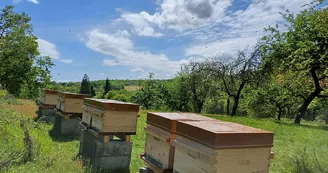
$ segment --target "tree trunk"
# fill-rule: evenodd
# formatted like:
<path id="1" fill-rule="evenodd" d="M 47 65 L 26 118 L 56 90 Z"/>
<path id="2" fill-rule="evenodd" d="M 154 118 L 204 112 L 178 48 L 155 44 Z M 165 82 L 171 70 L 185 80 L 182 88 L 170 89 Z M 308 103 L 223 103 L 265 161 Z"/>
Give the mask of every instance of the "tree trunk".
<path id="1" fill-rule="evenodd" d="M 194 111 L 197 113 L 201 113 L 203 105 L 203 102 L 197 100 L 197 102 L 195 99 L 194 106 Z"/>
<path id="2" fill-rule="evenodd" d="M 283 112 L 282 108 L 279 107 L 278 118 L 277 118 L 280 122 L 281 120 L 282 110 Z"/>
<path id="3" fill-rule="evenodd" d="M 236 95 L 232 98 L 234 98 L 234 103 L 231 114 L 233 116 L 235 116 L 237 112 L 239 101 L 241 93 L 241 92 L 243 89 L 246 83 L 243 81 L 240 85 Z"/>
<path id="4" fill-rule="evenodd" d="M 227 101 L 226 114 L 229 115 L 230 115 L 230 97 L 228 97 Z"/>
<path id="5" fill-rule="evenodd" d="M 302 117 L 304 116 L 309 105 L 320 93 L 320 92 L 324 90 L 320 87 L 320 85 L 319 80 L 317 76 L 314 68 L 313 68 L 310 70 L 313 81 L 315 86 L 315 90 L 306 98 L 301 106 L 298 111 L 297 115 L 296 115 L 294 123 L 299 124 L 300 124 L 301 120 Z"/>

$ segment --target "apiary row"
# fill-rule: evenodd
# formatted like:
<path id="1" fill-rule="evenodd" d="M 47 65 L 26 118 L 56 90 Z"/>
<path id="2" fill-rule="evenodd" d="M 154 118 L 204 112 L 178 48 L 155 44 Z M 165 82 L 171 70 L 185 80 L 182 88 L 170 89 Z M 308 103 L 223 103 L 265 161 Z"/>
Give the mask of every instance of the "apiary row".
<path id="1" fill-rule="evenodd" d="M 140 155 L 146 166 L 151 172 L 160 173 L 164 172 L 187 173 L 269 173 L 270 160 L 273 156 L 271 149 L 273 145 L 273 133 L 250 127 L 228 122 L 220 121 L 192 113 L 173 113 L 147 112 L 147 125 L 144 129 L 146 133 L 145 152 Z M 47 96 L 55 94 L 49 91 L 48 95 L 41 97 L 45 105 L 55 104 L 51 99 L 56 99 L 57 114 L 67 121 L 72 117 L 80 118 L 82 127 L 80 146 L 80 153 L 84 156 L 90 159 L 94 166 L 108 169 L 128 168 L 130 163 L 132 147 L 130 136 L 136 134 L 139 106 L 140 105 L 112 100 L 90 98 L 86 95 L 67 93 L 57 93 L 57 96 Z"/>

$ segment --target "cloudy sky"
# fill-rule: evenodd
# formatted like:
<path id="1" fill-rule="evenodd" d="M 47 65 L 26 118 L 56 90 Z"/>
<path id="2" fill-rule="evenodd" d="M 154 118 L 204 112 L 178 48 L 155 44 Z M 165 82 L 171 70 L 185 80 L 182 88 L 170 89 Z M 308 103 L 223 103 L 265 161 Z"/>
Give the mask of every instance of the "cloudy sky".
<path id="1" fill-rule="evenodd" d="M 149 72 L 153 72 L 157 78 L 169 78 L 174 77 L 181 63 L 187 62 L 191 59 L 218 56 L 225 54 L 231 54 L 241 47 L 252 46 L 263 33 L 263 28 L 276 23 L 282 20 L 280 13 L 288 9 L 292 12 L 298 13 L 309 0 L 165 0 L 69 0 L 0 0 L 0 9 L 9 4 L 13 4 L 18 12 L 26 12 L 31 16 L 35 34 L 38 38 L 40 55 L 50 55 L 56 65 L 52 70 L 53 81 L 80 81 L 85 73 L 93 80 L 103 79 L 107 77 L 114 79 L 133 79 L 144 78 Z"/>

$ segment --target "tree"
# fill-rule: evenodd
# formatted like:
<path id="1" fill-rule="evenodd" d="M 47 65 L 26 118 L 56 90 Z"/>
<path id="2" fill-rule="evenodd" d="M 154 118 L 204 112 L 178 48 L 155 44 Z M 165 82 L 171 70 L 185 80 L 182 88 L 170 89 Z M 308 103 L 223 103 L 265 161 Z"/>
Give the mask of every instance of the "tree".
<path id="1" fill-rule="evenodd" d="M 304 83 L 304 87 L 309 88 L 309 89 L 305 95 L 303 95 L 304 100 L 299 109 L 294 122 L 300 124 L 301 119 L 305 114 L 309 106 L 314 99 L 320 97 L 327 97 L 320 94 L 326 89 L 323 84 L 325 79 L 328 77 L 328 46 L 327 42 L 328 34 L 328 8 L 317 10 L 312 7 L 303 11 L 299 15 L 295 16 L 287 11 L 287 14 L 283 15 L 284 18 L 288 27 L 286 32 L 282 32 L 278 30 L 278 25 L 275 27 L 270 27 L 265 30 L 270 34 L 262 38 L 268 43 L 263 47 L 264 67 L 272 70 L 276 70 L 284 72 L 288 71 L 296 80 L 301 77 L 311 82 Z"/>
<path id="2" fill-rule="evenodd" d="M 96 92 L 95 92 L 93 84 L 91 84 L 90 91 L 90 93 L 92 97 L 96 96 Z"/>
<path id="3" fill-rule="evenodd" d="M 38 94 L 38 89 L 46 85 L 50 78 L 50 68 L 54 65 L 49 57 L 43 57 L 39 56 L 37 38 L 33 34 L 32 27 L 30 23 L 31 19 L 26 13 L 17 13 L 13 12 L 14 6 L 7 6 L 2 9 L 0 16 L 0 82 L 1 86 L 16 96 L 26 96 L 34 99 Z"/>
<path id="4" fill-rule="evenodd" d="M 142 106 L 146 109 L 148 109 L 152 108 L 154 104 L 159 100 L 155 98 L 157 97 L 156 81 L 153 79 L 154 74 L 152 73 L 150 73 L 148 79 L 147 78 L 144 82 L 143 80 L 139 85 L 141 89 L 138 91 L 137 92 L 133 98 L 134 101 Z"/>
<path id="5" fill-rule="evenodd" d="M 83 94 L 89 94 L 90 96 L 91 92 L 91 84 L 88 76 L 86 75 L 88 74 L 85 74 L 82 80 L 80 89 L 80 93 Z"/>
<path id="6" fill-rule="evenodd" d="M 258 43 L 251 52 L 249 49 L 241 50 L 237 53 L 237 58 L 230 57 L 225 61 L 223 57 L 216 57 L 212 59 L 208 59 L 202 69 L 208 72 L 211 77 L 218 81 L 219 85 L 217 85 L 218 90 L 225 92 L 227 96 L 227 103 L 226 110 L 227 114 L 232 116 L 236 115 L 239 103 L 240 98 L 243 90 L 248 84 L 259 82 L 260 77 L 259 68 L 261 67 L 260 54 L 260 47 Z M 230 99 L 232 98 L 234 102 L 232 109 L 230 114 Z"/>
<path id="7" fill-rule="evenodd" d="M 180 72 L 179 76 L 185 76 L 181 79 L 186 80 L 183 82 L 186 82 L 187 86 L 186 86 L 189 91 L 191 95 L 191 102 L 193 106 L 193 111 L 199 113 L 201 113 L 205 102 L 211 89 L 211 81 L 209 77 L 205 72 L 201 70 L 202 63 L 191 61 L 190 63 L 183 65 Z"/>
<path id="8" fill-rule="evenodd" d="M 103 97 L 105 97 L 106 94 L 111 90 L 111 86 L 110 82 L 108 78 L 106 78 L 104 89 Z"/>
<path id="9" fill-rule="evenodd" d="M 192 111 L 191 110 L 189 103 L 190 105 L 190 96 L 191 94 L 189 89 L 188 88 L 188 81 L 186 80 L 187 76 L 182 74 L 181 74 L 177 77 L 171 82 L 167 84 L 168 86 L 168 96 L 166 102 L 166 103 L 169 107 L 172 110 L 176 110 L 186 112 Z"/>

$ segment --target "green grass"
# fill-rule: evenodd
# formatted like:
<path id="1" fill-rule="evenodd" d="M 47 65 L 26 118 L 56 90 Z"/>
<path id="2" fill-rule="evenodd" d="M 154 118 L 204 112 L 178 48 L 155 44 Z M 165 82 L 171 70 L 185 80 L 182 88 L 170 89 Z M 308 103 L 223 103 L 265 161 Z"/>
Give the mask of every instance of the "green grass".
<path id="1" fill-rule="evenodd" d="M 274 142 L 274 146 L 273 150 L 275 154 L 275 158 L 271 163 L 271 168 L 270 172 L 276 173 L 287 172 L 328 172 L 328 127 L 323 125 L 318 124 L 311 122 L 302 122 L 302 125 L 295 125 L 291 122 L 287 120 L 280 122 L 270 119 L 258 119 L 242 117 L 212 116 L 211 117 L 226 121 L 236 122 L 242 124 L 271 131 L 275 133 Z M 23 173 L 52 172 L 76 172 L 80 173 L 88 171 L 82 167 L 81 160 L 75 158 L 78 153 L 79 147 L 79 140 L 73 140 L 65 142 L 55 141 L 48 135 L 53 125 L 38 122 L 34 122 L 31 115 L 27 116 L 23 116 L 19 113 L 0 106 L 0 161 L 2 152 L 9 153 L 15 151 L 24 152 L 24 145 L 23 141 L 24 135 L 23 131 L 19 124 L 20 118 L 25 120 L 35 144 L 34 149 L 35 155 L 32 160 L 24 164 L 19 156 L 5 172 L 25 172 Z M 138 123 L 137 135 L 132 137 L 133 145 L 132 158 L 130 168 L 133 173 L 138 172 L 138 170 L 143 164 L 142 160 L 138 156 L 144 152 L 145 138 L 144 128 L 146 124 L 146 111 L 142 111 Z"/>

